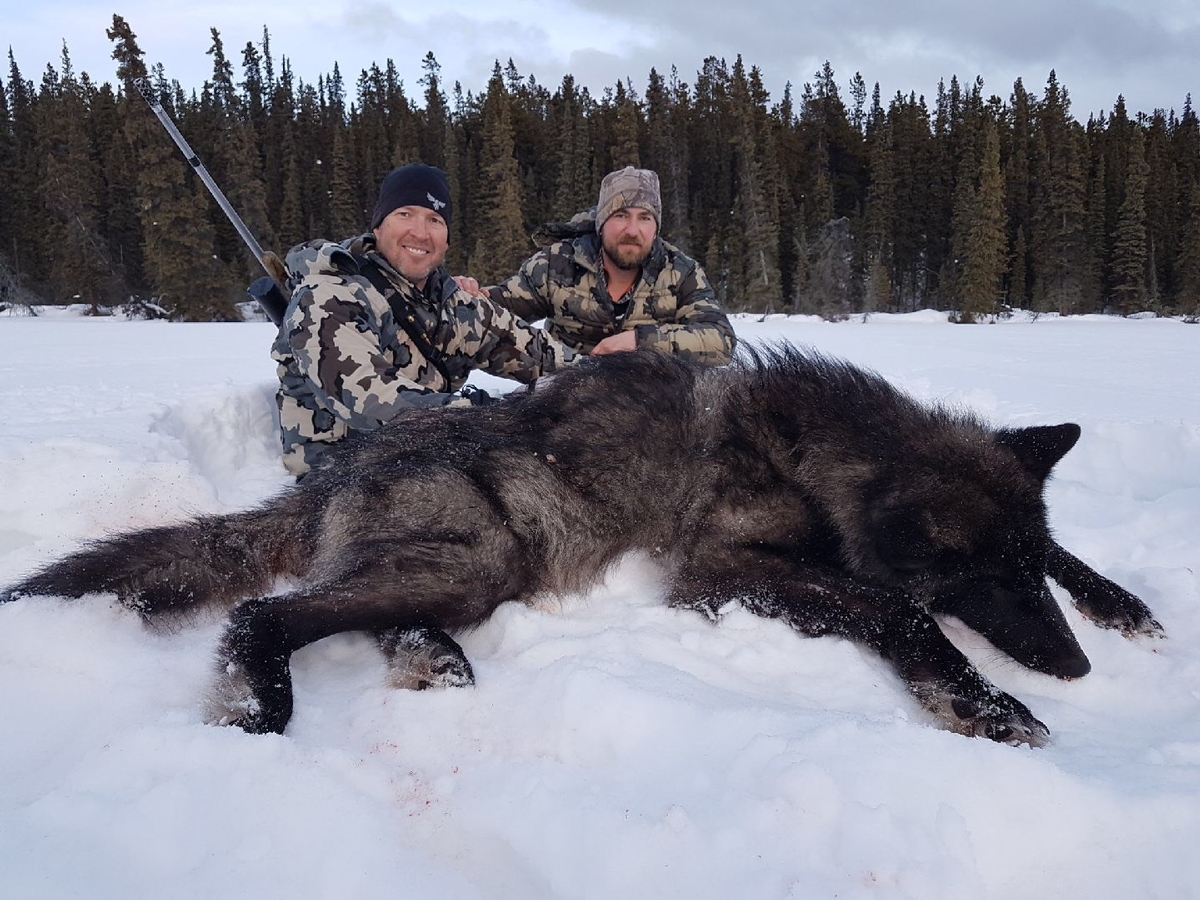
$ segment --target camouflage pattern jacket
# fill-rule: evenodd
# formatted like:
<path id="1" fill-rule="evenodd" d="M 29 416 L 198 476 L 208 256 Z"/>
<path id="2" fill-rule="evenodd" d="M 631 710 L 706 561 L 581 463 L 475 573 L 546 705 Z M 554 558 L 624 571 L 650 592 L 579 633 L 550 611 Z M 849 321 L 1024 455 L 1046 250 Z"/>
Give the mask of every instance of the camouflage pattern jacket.
<path id="1" fill-rule="evenodd" d="M 406 408 L 440 406 L 454 401 L 467 402 L 453 392 L 462 387 L 472 369 L 479 368 L 526 383 L 575 360 L 576 353 L 491 301 L 461 292 L 443 268 L 431 274 L 423 292 L 394 270 L 376 249 L 373 233 L 340 242 L 314 241 L 293 247 L 286 258 L 293 293 L 272 350 L 280 381 L 277 399 L 280 416 L 285 467 L 300 476 L 318 462 L 330 445 L 354 430 L 374 430 Z M 427 359 L 396 317 L 406 302 L 437 361 Z"/>
<path id="2" fill-rule="evenodd" d="M 604 338 L 627 329 L 635 331 L 637 347 L 659 349 L 714 366 L 729 362 L 737 339 L 702 268 L 680 250 L 656 237 L 649 257 L 631 291 L 627 311 L 619 319 L 607 290 L 602 267 L 600 237 L 592 231 L 551 244 L 526 261 L 518 273 L 502 283 L 485 289 L 494 301 L 529 322 L 545 318 L 547 331 L 580 353 L 589 353 Z"/>

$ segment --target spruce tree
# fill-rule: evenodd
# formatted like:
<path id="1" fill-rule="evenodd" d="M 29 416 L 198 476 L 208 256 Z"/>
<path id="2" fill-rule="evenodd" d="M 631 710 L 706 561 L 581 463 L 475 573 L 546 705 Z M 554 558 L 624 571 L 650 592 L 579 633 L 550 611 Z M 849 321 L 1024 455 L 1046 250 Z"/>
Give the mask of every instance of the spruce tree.
<path id="1" fill-rule="evenodd" d="M 642 167 L 639 143 L 639 133 L 642 127 L 640 110 L 636 99 L 622 82 L 617 82 L 613 103 L 615 114 L 614 140 L 611 151 L 610 164 L 613 171 L 628 166 Z"/>
<path id="2" fill-rule="evenodd" d="M 1178 288 L 1175 301 L 1175 311 L 1183 315 L 1193 322 L 1200 318 L 1200 180 L 1191 185 L 1188 198 L 1189 214 L 1183 225 L 1179 253 L 1175 263 L 1178 273 Z"/>
<path id="3" fill-rule="evenodd" d="M 206 189 L 181 158 L 170 137 L 160 128 L 142 148 L 136 188 L 145 244 L 145 270 L 152 298 L 174 317 L 190 321 L 231 320 L 236 318 L 228 276 L 214 255 L 215 236 L 210 213 L 210 202 Z M 160 72 L 155 81 L 161 102 L 165 105 L 171 98 L 161 93 L 166 88 Z"/>
<path id="4" fill-rule="evenodd" d="M 1144 156 L 1144 143 L 1141 131 L 1136 129 L 1129 140 L 1124 197 L 1119 209 L 1113 241 L 1112 264 L 1112 301 L 1118 312 L 1127 315 L 1145 309 L 1147 302 L 1147 267 L 1149 259 L 1145 212 L 1145 188 L 1148 168 Z"/>
<path id="5" fill-rule="evenodd" d="M 969 223 L 960 286 L 963 320 L 968 321 L 995 313 L 1003 275 L 1006 267 L 1005 202 L 1003 178 L 1000 167 L 999 137 L 995 124 L 989 121 L 985 127 L 972 215 Z"/>
<path id="6" fill-rule="evenodd" d="M 469 271 L 482 283 L 494 283 L 512 274 L 528 254 L 530 245 L 525 233 L 521 197 L 521 186 L 514 150 L 510 96 L 497 62 L 489 84 L 483 107 L 483 127 L 480 154 L 481 177 L 472 247 L 469 259 Z"/>
<path id="7" fill-rule="evenodd" d="M 0 77 L 0 185 L 12 185 L 16 178 L 16 151 L 13 125 L 10 115 L 7 94 L 4 84 L 4 79 Z M 15 212 L 11 199 L 7 199 L 7 191 L 5 191 L 6 202 L 0 204 L 0 260 L 4 259 L 18 236 L 15 225 Z"/>
<path id="8" fill-rule="evenodd" d="M 865 312 L 888 310 L 892 304 L 891 274 L 892 268 L 892 236 L 896 227 L 896 177 L 891 125 L 884 120 L 879 104 L 878 86 L 876 86 L 874 104 L 876 112 L 867 137 L 869 167 L 872 177 L 865 205 L 863 235 L 864 280 L 862 305 Z"/>
<path id="9" fill-rule="evenodd" d="M 75 77 L 67 46 L 63 44 L 61 77 L 48 67 L 38 99 L 37 146 L 41 169 L 43 228 L 49 265 L 47 275 L 57 300 L 90 304 L 94 309 L 107 299 L 104 283 L 111 274 L 106 247 L 100 236 L 98 211 L 101 185 L 99 170 L 92 155 L 86 127 L 87 106 L 82 85 Z"/>
<path id="10" fill-rule="evenodd" d="M 747 78 L 740 55 L 734 65 L 730 86 L 730 98 L 735 132 L 736 186 L 732 225 L 738 237 L 736 258 L 729 261 L 736 276 L 731 282 L 732 308 L 749 311 L 772 311 L 782 300 L 778 262 L 779 234 L 776 169 L 766 106 L 767 96 L 756 68 Z"/>
<path id="11" fill-rule="evenodd" d="M 449 120 L 449 112 L 445 96 L 441 89 L 440 74 L 440 66 L 431 50 L 422 61 L 422 67 L 425 73 L 419 83 L 425 87 L 424 106 L 421 115 L 420 157 L 423 162 L 429 165 L 446 168 L 446 143 Z"/>
<path id="12" fill-rule="evenodd" d="M 334 122 L 330 190 L 329 239 L 336 240 L 365 231 L 369 225 L 367 212 L 362 204 L 354 202 L 358 194 L 351 171 L 352 150 L 346 146 L 352 139 L 352 134 L 344 125 Z"/>
<path id="13" fill-rule="evenodd" d="M 1003 147 L 1008 242 L 1011 249 L 1010 262 L 1007 279 L 1007 298 L 1009 305 L 1015 308 L 1026 308 L 1029 302 L 1030 272 L 1029 256 L 1030 208 L 1033 178 L 1031 169 L 1033 116 L 1034 101 L 1019 77 L 1014 84 L 1007 113 L 1009 122 L 1006 130 L 1008 149 L 1005 155 Z"/>
<path id="14" fill-rule="evenodd" d="M 1034 145 L 1036 175 L 1030 209 L 1032 242 L 1031 259 L 1034 278 L 1032 292 L 1034 308 L 1042 311 L 1077 312 L 1081 310 L 1087 262 L 1085 201 L 1087 190 L 1084 162 L 1086 145 L 1078 125 L 1069 115 L 1069 98 L 1051 71 L 1043 101 L 1037 104 Z"/>
<path id="15" fill-rule="evenodd" d="M 575 214 L 595 205 L 596 199 L 589 132 L 588 108 L 590 98 L 585 88 L 582 92 L 576 85 L 573 76 L 566 75 L 551 101 L 550 108 L 557 136 L 553 162 L 555 169 L 555 176 L 551 217 L 565 221 Z"/>
<path id="16" fill-rule="evenodd" d="M 9 58 L 8 100 L 12 127 L 13 166 L 13 180 L 5 186 L 6 206 L 9 212 L 13 237 L 12 245 L 3 248 L 16 278 L 25 278 L 35 285 L 40 281 L 39 274 L 44 271 L 42 256 L 42 245 L 38 240 L 38 222 L 40 217 L 39 182 L 39 169 L 36 146 L 36 125 L 34 113 L 34 85 L 22 77 L 11 48 Z"/>

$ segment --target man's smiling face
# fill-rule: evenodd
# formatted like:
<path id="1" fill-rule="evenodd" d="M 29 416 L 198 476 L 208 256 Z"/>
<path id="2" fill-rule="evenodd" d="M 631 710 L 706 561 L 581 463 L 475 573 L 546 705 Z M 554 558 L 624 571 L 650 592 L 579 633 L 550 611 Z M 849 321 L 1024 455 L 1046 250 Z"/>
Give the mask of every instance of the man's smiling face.
<path id="1" fill-rule="evenodd" d="M 423 206 L 410 205 L 396 208 L 385 217 L 374 231 L 379 251 L 397 271 L 423 290 L 429 275 L 443 263 L 448 247 L 448 228 L 443 216 Z"/>

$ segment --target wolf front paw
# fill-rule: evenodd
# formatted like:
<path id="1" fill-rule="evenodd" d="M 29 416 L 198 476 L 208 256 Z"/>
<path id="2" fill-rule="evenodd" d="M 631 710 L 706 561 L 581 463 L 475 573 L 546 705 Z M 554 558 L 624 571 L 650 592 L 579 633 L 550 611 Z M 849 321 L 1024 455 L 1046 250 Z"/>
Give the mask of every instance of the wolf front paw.
<path id="1" fill-rule="evenodd" d="M 387 680 L 391 686 L 402 689 L 416 690 L 472 686 L 475 681 L 472 667 L 461 648 L 451 637 L 441 630 L 423 627 L 410 629 L 389 629 L 378 634 L 378 641 L 387 658 L 388 668 Z"/>
<path id="2" fill-rule="evenodd" d="M 1118 630 L 1126 638 L 1148 637 L 1165 637 L 1165 631 L 1146 604 L 1134 595 L 1110 580 L 1096 573 L 1084 589 L 1079 589 L 1072 597 L 1074 605 L 1081 614 L 1099 627 Z"/>
<path id="3" fill-rule="evenodd" d="M 1164 637 L 1165 633 L 1160 623 L 1155 620 L 1151 611 L 1140 599 L 1111 580 L 1101 575 L 1080 559 L 1056 544 L 1051 544 L 1047 558 L 1047 574 L 1070 594 L 1073 604 L 1080 613 L 1098 626 L 1118 630 L 1127 638 L 1146 636 Z"/>
<path id="4" fill-rule="evenodd" d="M 945 692 L 920 692 L 918 697 L 926 708 L 930 710 L 944 729 L 970 737 L 981 737 L 1014 746 L 1024 745 L 1042 747 L 1049 743 L 1050 731 L 1042 722 L 1035 718 L 1024 704 L 1007 694 L 998 691 L 984 699 L 970 699 Z"/>

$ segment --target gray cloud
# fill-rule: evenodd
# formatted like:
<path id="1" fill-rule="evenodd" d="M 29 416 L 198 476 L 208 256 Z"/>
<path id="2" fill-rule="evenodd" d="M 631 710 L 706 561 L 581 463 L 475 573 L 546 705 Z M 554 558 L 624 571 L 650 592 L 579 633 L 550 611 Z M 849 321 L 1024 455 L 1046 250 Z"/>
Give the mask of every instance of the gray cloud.
<path id="1" fill-rule="evenodd" d="M 799 7 L 794 0 L 661 0 L 650 5 L 643 0 L 559 0 L 554 6 L 527 0 L 457 0 L 429 10 L 378 0 L 292 0 L 284 15 L 275 4 L 226 0 L 126 0 L 124 12 L 150 62 L 164 61 L 169 75 L 196 89 L 211 74 L 208 27 L 217 26 L 238 72 L 244 44 L 261 40 L 263 24 L 270 28 L 274 56 L 287 55 L 296 74 L 310 83 L 338 63 L 348 86 L 369 63 L 393 59 L 411 93 L 416 93 L 423 57 L 432 49 L 449 87 L 457 80 L 474 93 L 483 90 L 495 60 L 513 60 L 521 72 L 552 88 L 569 72 L 595 93 L 628 77 L 640 91 L 652 66 L 665 74 L 674 65 L 689 83 L 707 55 L 759 66 L 766 85 L 776 100 L 789 80 L 799 89 L 829 59 L 844 90 L 857 70 L 871 84 L 878 81 L 885 101 L 898 91 L 934 96 L 939 80 L 955 75 L 965 84 L 982 75 L 986 93 L 1008 97 L 1018 76 L 1033 93 L 1040 93 L 1052 68 L 1071 94 L 1075 115 L 1110 109 L 1120 92 L 1132 111 L 1182 107 L 1186 93 L 1200 85 L 1200 5 L 1176 0 L 1062 0 L 1053 4 L 1024 0 L 998 5 L 946 0 L 900 3 L 889 0 L 814 0 Z M 87 70 L 97 81 L 114 80 L 115 68 L 104 32 L 112 17 L 79 0 L 16 9 L 14 0 L 0 0 L 11 7 L 5 30 L 25 77 L 37 81 L 48 62 L 57 65 L 65 37 L 77 71 Z"/>

